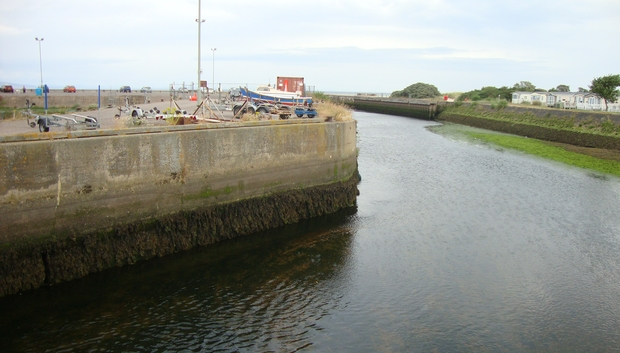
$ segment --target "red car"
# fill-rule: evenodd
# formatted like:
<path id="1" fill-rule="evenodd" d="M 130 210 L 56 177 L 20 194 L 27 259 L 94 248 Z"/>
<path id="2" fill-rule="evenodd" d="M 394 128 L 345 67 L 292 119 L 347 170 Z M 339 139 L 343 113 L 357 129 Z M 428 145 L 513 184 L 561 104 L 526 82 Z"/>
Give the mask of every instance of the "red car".
<path id="1" fill-rule="evenodd" d="M 70 85 L 66 86 L 65 85 L 65 89 L 64 87 L 63 92 L 74 93 L 76 93 L 76 88 L 74 86 Z"/>
<path id="2" fill-rule="evenodd" d="M 2 86 L 2 87 L 1 91 L 7 93 L 14 93 L 14 90 L 12 86 L 10 85 L 6 85 Z"/>

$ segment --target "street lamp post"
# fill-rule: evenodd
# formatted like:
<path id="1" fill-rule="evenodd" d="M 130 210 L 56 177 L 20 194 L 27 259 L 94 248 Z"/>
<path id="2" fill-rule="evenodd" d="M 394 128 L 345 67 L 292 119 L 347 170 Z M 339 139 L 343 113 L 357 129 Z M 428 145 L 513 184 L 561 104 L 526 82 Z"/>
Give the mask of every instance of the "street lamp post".
<path id="1" fill-rule="evenodd" d="M 39 44 L 40 63 L 40 74 L 41 82 L 40 86 L 42 90 L 43 88 L 42 69 L 42 62 L 41 47 L 41 43 L 44 39 L 45 38 L 41 38 L 35 37 L 35 39 Z"/>
<path id="2" fill-rule="evenodd" d="M 214 92 L 215 92 L 215 88 L 214 71 L 214 55 L 217 48 L 211 48 L 213 54 L 212 61 L 212 83 Z"/>
<path id="3" fill-rule="evenodd" d="M 202 101 L 201 88 L 201 23 L 205 22 L 206 21 L 201 19 L 201 0 L 199 0 L 198 3 L 198 19 L 195 20 L 198 24 L 198 72 L 197 70 L 198 76 L 198 83 L 197 96 L 196 94 L 197 100 L 197 106 L 198 104 L 199 106 Z"/>

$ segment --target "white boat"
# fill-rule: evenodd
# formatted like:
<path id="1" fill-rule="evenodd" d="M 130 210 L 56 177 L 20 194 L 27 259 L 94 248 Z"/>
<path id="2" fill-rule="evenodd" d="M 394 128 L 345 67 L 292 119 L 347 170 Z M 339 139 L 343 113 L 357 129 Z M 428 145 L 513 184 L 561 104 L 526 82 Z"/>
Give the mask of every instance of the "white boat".
<path id="1" fill-rule="evenodd" d="M 289 98 L 296 97 L 301 97 L 301 91 L 293 92 L 282 91 L 270 86 L 271 85 L 259 85 L 255 91 L 256 92 L 260 94 L 263 94 L 275 97 Z"/>
<path id="2" fill-rule="evenodd" d="M 239 89 L 241 95 L 255 101 L 274 104 L 293 105 L 297 105 L 312 104 L 312 97 L 302 97 L 301 94 L 294 92 L 287 92 L 278 90 L 268 85 L 269 86 L 259 86 L 255 92 L 242 87 Z"/>

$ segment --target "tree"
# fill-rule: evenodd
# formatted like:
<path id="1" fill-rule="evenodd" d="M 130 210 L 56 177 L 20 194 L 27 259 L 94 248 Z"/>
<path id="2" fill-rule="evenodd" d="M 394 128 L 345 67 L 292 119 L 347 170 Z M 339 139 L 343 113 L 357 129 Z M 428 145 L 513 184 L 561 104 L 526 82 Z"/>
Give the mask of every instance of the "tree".
<path id="1" fill-rule="evenodd" d="M 561 84 L 556 87 L 557 92 L 570 92 L 570 87 L 567 85 Z"/>
<path id="2" fill-rule="evenodd" d="M 517 83 L 513 86 L 514 91 L 519 91 L 532 92 L 536 91 L 536 86 L 531 83 L 532 82 L 526 81 L 521 81 Z"/>
<path id="3" fill-rule="evenodd" d="M 413 84 L 400 91 L 394 91 L 391 95 L 391 97 L 396 97 L 421 98 L 433 98 L 441 95 L 440 91 L 433 85 L 420 82 Z"/>
<path id="4" fill-rule="evenodd" d="M 608 111 L 608 101 L 612 103 L 617 102 L 620 92 L 618 88 L 620 85 L 620 75 L 606 75 L 608 76 L 599 77 L 594 79 L 589 87 L 591 92 L 596 94 L 600 97 L 605 101 L 605 110 Z"/>
<path id="5" fill-rule="evenodd" d="M 491 86 L 487 86 L 480 89 L 462 93 L 458 98 L 459 101 L 470 100 L 474 101 L 481 100 L 490 100 L 499 98 L 509 100 L 512 98 L 512 93 L 514 90 L 505 86 L 498 88 Z"/>
<path id="6" fill-rule="evenodd" d="M 582 87 L 579 87 L 578 90 L 578 92 L 583 93 L 589 92 L 590 91 Z"/>

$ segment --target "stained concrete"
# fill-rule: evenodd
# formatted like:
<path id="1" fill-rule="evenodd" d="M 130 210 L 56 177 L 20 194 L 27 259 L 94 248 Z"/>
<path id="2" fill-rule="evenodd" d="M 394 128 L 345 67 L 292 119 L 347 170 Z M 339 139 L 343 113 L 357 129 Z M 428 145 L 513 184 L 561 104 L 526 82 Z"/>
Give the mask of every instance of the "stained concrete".
<path id="1" fill-rule="evenodd" d="M 3 260 L 14 264 L 29 263 L 38 270 L 34 282 L 40 285 L 50 279 L 40 278 L 42 269 L 48 269 L 49 249 L 65 249 L 58 242 L 74 242 L 84 244 L 84 235 L 90 239 L 109 238 L 110 234 L 126 234 L 154 229 L 156 234 L 161 234 L 163 218 L 185 219 L 183 214 L 203 214 L 209 208 L 263 198 L 272 210 L 281 198 L 353 180 L 357 175 L 356 122 L 324 122 L 318 119 L 288 121 L 268 121 L 190 126 L 169 126 L 130 130 L 68 132 L 52 134 L 36 134 L 36 139 L 0 143 L 0 274 L 0 282 L 13 277 L 15 284 L 15 267 L 3 267 Z M 277 226 L 297 218 L 289 213 L 305 206 L 317 211 L 301 212 L 307 217 L 331 212 L 354 204 L 356 190 L 349 187 L 344 202 L 333 202 L 342 197 L 337 189 L 325 189 L 326 196 L 310 198 L 305 193 L 282 204 L 295 209 L 282 213 L 270 226 Z M 125 259 L 148 257 L 134 255 L 141 247 L 127 247 Z M 199 221 L 192 224 L 195 233 L 214 227 Z M 98 269 L 116 265 L 114 260 L 92 267 Z M 80 244 L 80 251 L 91 252 L 97 249 Z M 247 222 L 240 213 L 241 223 Z M 202 216 L 188 216 L 193 220 Z M 123 259 L 120 264 L 131 262 Z"/>

